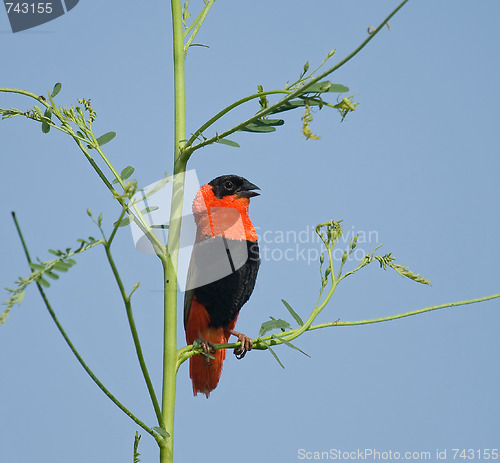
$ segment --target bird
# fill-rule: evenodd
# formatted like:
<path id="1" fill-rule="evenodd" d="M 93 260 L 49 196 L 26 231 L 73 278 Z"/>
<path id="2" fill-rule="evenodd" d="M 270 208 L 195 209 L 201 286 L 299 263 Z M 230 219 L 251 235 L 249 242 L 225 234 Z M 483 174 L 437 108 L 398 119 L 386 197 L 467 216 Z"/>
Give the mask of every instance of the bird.
<path id="1" fill-rule="evenodd" d="M 208 397 L 217 386 L 222 372 L 222 365 L 226 355 L 226 349 L 215 350 L 214 344 L 227 343 L 231 335 L 236 336 L 241 344 L 233 351 L 238 359 L 243 358 L 252 348 L 252 339 L 234 329 L 241 308 L 248 300 L 254 289 L 260 262 L 257 234 L 248 214 L 250 198 L 259 195 L 260 188 L 242 177 L 235 175 L 222 175 L 201 186 L 193 202 L 193 214 L 196 225 L 196 237 L 189 266 L 184 302 L 184 323 L 187 345 L 195 344 L 203 349 L 203 354 L 191 356 L 189 370 L 194 395 L 201 393 Z"/>

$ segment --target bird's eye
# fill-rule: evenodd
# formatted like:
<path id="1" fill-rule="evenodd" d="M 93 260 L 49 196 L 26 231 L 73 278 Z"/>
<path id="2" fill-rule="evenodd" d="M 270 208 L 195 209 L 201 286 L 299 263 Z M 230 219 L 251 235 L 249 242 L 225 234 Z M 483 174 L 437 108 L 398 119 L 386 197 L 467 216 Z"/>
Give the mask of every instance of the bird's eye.
<path id="1" fill-rule="evenodd" d="M 234 184 L 230 181 L 226 181 L 224 184 L 224 187 L 228 190 L 232 190 L 234 188 Z"/>

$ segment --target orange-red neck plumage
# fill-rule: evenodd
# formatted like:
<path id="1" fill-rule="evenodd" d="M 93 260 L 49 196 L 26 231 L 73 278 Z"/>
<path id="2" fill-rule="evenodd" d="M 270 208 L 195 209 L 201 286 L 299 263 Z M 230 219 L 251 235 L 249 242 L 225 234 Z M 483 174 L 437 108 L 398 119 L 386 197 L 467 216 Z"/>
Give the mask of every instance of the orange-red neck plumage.
<path id="1" fill-rule="evenodd" d="M 229 239 L 240 240 L 257 241 L 257 236 L 256 231 L 248 215 L 249 198 L 243 197 L 238 197 L 236 194 L 224 197 L 220 199 L 215 196 L 211 186 L 207 184 L 201 187 L 193 203 L 193 212 L 197 228 L 197 242 L 205 236 L 223 236 Z"/>

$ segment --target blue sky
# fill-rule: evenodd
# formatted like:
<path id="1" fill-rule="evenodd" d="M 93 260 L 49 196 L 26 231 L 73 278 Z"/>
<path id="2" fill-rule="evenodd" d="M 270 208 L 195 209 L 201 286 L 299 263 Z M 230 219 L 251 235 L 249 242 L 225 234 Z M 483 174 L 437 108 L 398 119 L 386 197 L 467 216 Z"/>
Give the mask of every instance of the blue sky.
<path id="1" fill-rule="evenodd" d="M 262 189 L 261 196 L 252 200 L 251 216 L 268 248 L 252 298 L 243 308 L 236 328 L 253 337 L 268 316 L 291 318 L 279 300 L 286 299 L 304 318 L 315 304 L 320 286 L 318 264 L 301 257 L 319 246 L 306 237 L 318 222 L 342 218 L 345 232 L 372 232 L 370 241 L 359 245 L 366 253 L 378 246 L 433 282 L 428 288 L 372 265 L 342 283 L 318 321 L 366 319 L 500 292 L 500 251 L 498 246 L 500 173 L 498 116 L 499 88 L 498 1 L 411 1 L 358 56 L 330 78 L 349 87 L 360 106 L 341 123 L 335 111 L 315 111 L 311 128 L 322 140 L 306 140 L 301 133 L 301 113 L 284 113 L 285 125 L 273 134 L 236 134 L 239 149 L 218 145 L 196 152 L 190 164 L 204 183 L 225 172 L 243 175 Z M 314 451 L 373 449 L 381 451 L 429 451 L 459 449 L 499 448 L 500 411 L 498 367 L 500 308 L 499 300 L 368 326 L 331 328 L 307 333 L 296 342 L 312 359 L 285 347 L 278 349 L 284 371 L 267 352 L 253 352 L 240 362 L 229 355 L 220 384 L 209 399 L 193 397 L 186 364 L 178 373 L 175 461 L 231 462 L 299 461 L 299 449 Z M 91 98 L 98 115 L 96 132 L 117 131 L 117 138 L 104 148 L 117 169 L 133 164 L 139 184 L 146 186 L 172 170 L 173 123 L 170 3 L 104 2 L 82 0 L 71 12 L 34 30 L 11 34 L 6 14 L 0 13 L 1 67 L 0 86 L 22 88 L 42 95 L 62 81 L 59 104 L 72 105 L 77 98 Z M 0 462 L 131 462 L 135 425 L 103 395 L 80 368 L 53 325 L 36 291 L 32 289 L 0 330 L 1 372 Z M 263 85 L 265 89 L 279 88 L 296 79 L 306 61 L 318 65 L 330 49 L 337 49 L 334 60 L 344 58 L 398 3 L 393 1 L 239 2 L 217 0 L 196 41 L 210 46 L 191 48 L 187 58 L 187 126 L 190 133 L 219 110 Z M 7 287 L 28 269 L 9 214 L 16 210 L 32 255 L 47 258 L 47 249 L 73 246 L 76 239 L 97 234 L 85 211 L 102 212 L 108 228 L 117 219 L 118 207 L 72 142 L 59 133 L 42 134 L 37 123 L 20 118 L 1 121 L 0 284 Z M 154 414 L 136 360 L 124 312 L 101 250 L 81 255 L 76 266 L 49 289 L 48 296 L 74 343 L 102 381 L 144 421 L 154 426 Z M 161 382 L 161 321 L 160 266 L 153 257 L 135 252 L 129 230 L 123 229 L 117 238 L 115 255 L 127 285 L 142 282 L 136 297 L 135 315 L 148 364 L 157 389 Z M 143 462 L 157 461 L 156 444 L 145 434 L 140 447 Z M 31 103 L 18 96 L 0 94 L 0 107 L 29 108 Z M 252 103 L 220 123 L 221 130 L 259 109 Z M 191 1 L 193 15 L 203 2 Z M 178 330 L 180 343 L 184 337 L 180 317 Z"/>

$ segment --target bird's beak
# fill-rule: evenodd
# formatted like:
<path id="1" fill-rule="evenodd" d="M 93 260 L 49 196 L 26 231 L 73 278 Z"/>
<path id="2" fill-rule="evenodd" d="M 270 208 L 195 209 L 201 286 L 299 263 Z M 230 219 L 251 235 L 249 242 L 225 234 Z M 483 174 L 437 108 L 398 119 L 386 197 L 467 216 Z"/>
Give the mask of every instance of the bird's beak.
<path id="1" fill-rule="evenodd" d="M 248 198 L 260 195 L 259 194 L 258 192 L 251 190 L 259 190 L 261 189 L 257 186 L 247 181 L 243 184 L 243 185 L 236 190 L 237 196 L 239 198 L 243 198 L 241 197 Z"/>

